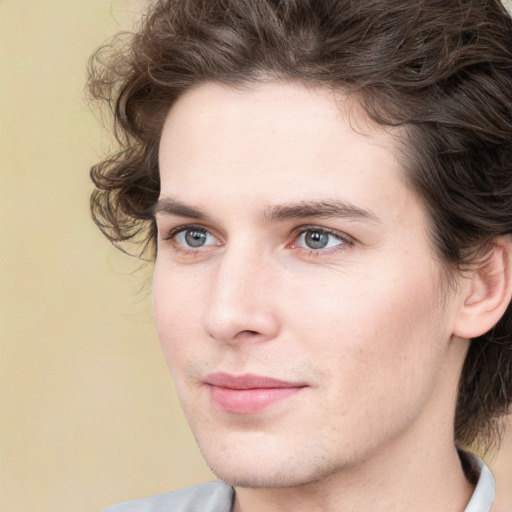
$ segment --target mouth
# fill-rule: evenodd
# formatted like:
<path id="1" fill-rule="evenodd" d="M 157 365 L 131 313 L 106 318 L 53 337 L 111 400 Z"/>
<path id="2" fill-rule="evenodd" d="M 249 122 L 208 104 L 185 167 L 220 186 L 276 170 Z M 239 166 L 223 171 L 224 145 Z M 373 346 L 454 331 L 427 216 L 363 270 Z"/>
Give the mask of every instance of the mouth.
<path id="1" fill-rule="evenodd" d="M 214 405 L 223 411 L 238 414 L 252 414 L 263 410 L 294 395 L 304 389 L 308 385 L 301 383 L 284 381 L 268 377 L 249 374 L 238 376 L 222 373 L 215 373 L 207 376 L 204 383 L 209 387 L 210 397 Z"/>

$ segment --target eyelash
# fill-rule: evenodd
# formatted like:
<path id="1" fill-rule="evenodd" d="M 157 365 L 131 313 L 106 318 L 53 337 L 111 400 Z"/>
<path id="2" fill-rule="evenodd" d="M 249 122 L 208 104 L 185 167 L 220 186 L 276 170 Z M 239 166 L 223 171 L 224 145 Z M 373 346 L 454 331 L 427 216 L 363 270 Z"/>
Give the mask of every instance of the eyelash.
<path id="1" fill-rule="evenodd" d="M 348 246 L 352 246 L 354 242 L 352 238 L 345 234 L 334 230 L 314 225 L 307 225 L 305 226 L 301 226 L 293 231 L 293 242 L 287 245 L 287 247 L 295 248 L 301 250 L 307 251 L 309 256 L 327 256 L 344 249 Z M 331 236 L 340 242 L 340 244 L 329 248 L 315 249 L 303 247 L 297 247 L 297 242 L 300 237 L 308 233 L 317 233 Z"/>
<path id="2" fill-rule="evenodd" d="M 211 234 L 210 230 L 205 227 L 201 225 L 195 224 L 189 224 L 185 225 L 178 226 L 172 229 L 164 236 L 162 238 L 163 241 L 171 244 L 175 250 L 182 254 L 189 255 L 197 255 L 200 249 L 204 250 L 204 248 L 197 248 L 198 249 L 188 248 L 176 242 L 176 237 L 181 233 L 194 230 L 204 231 Z"/>
<path id="3" fill-rule="evenodd" d="M 329 255 L 354 244 L 353 239 L 347 235 L 337 231 L 314 225 L 306 225 L 296 228 L 292 233 L 293 241 L 285 246 L 289 248 L 307 251 L 308 256 L 316 256 Z M 176 251 L 186 255 L 198 255 L 200 250 L 205 251 L 204 247 L 193 248 L 189 248 L 180 244 L 176 241 L 176 237 L 181 233 L 188 231 L 197 230 L 212 234 L 210 230 L 202 225 L 194 224 L 188 224 L 175 227 L 169 231 L 166 235 L 162 237 L 163 241 L 171 243 Z M 316 249 L 301 247 L 296 245 L 299 238 L 307 233 L 312 232 L 328 235 L 338 240 L 340 244 L 330 248 L 324 249 Z M 209 244 L 206 248 L 211 247 Z"/>

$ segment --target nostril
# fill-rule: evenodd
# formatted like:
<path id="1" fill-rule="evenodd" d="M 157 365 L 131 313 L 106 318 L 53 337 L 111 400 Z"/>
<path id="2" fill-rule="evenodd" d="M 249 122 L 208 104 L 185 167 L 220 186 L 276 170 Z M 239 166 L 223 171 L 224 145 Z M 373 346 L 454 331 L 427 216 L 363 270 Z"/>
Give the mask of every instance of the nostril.
<path id="1" fill-rule="evenodd" d="M 259 335 L 257 334 L 261 334 L 256 331 L 250 330 L 245 330 L 243 331 L 242 331 L 238 334 Z"/>
<path id="2" fill-rule="evenodd" d="M 238 341 L 247 340 L 256 340 L 263 336 L 261 332 L 254 330 L 241 330 L 235 335 L 233 339 Z"/>

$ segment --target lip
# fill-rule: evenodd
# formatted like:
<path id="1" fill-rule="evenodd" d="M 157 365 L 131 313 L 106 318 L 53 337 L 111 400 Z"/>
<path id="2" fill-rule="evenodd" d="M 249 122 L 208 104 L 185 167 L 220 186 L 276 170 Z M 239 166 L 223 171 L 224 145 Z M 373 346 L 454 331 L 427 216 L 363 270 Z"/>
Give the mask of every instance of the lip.
<path id="1" fill-rule="evenodd" d="M 307 386 L 303 383 L 285 381 L 263 376 L 248 374 L 237 376 L 224 373 L 215 373 L 207 376 L 205 382 L 209 387 L 211 401 L 222 411 L 240 414 L 249 414 L 261 411 L 299 392 Z"/>

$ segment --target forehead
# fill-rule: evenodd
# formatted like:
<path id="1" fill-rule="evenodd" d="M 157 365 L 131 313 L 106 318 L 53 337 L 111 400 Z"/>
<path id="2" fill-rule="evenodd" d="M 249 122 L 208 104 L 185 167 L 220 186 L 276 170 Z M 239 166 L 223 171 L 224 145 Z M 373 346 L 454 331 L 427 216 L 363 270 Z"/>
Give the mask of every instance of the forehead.
<path id="1" fill-rule="evenodd" d="M 219 147 L 217 140 L 229 134 L 232 153 L 239 147 L 272 145 L 279 135 L 279 143 L 298 143 L 304 137 L 310 137 L 310 142 L 305 149 L 315 147 L 321 138 L 325 139 L 324 150 L 332 136 L 337 139 L 338 145 L 342 142 L 339 138 L 341 130 L 349 132 L 352 138 L 357 139 L 369 149 L 370 145 L 385 147 L 393 153 L 396 149 L 396 141 L 401 134 L 399 129 L 387 129 L 372 122 L 354 97 L 349 97 L 342 92 L 323 86 L 309 86 L 296 82 L 259 82 L 234 88 L 215 82 L 202 84 L 184 93 L 171 108 L 164 125 L 161 149 L 166 152 L 178 149 L 169 145 L 178 130 L 181 142 L 190 141 L 189 137 L 206 136 L 202 141 L 202 151 L 213 150 L 216 154 Z"/>
<path id="2" fill-rule="evenodd" d="M 271 82 L 241 89 L 235 89 L 214 83 L 204 84 L 184 94 L 171 109 L 165 122 L 160 145 L 161 196 L 175 198 L 204 212 L 227 218 L 252 214 L 261 216 L 262 211 L 280 205 L 316 201 L 339 201 L 373 213 L 376 218 L 392 225 L 408 215 L 409 202 L 416 200 L 403 179 L 396 139 L 398 135 L 371 123 L 359 105 L 346 97 L 327 88 L 305 86 L 301 84 Z"/>
<path id="3" fill-rule="evenodd" d="M 240 89 L 234 89 L 215 83 L 204 84 L 187 92 L 174 104 L 167 117 L 162 134 L 159 157 L 163 194 L 168 187 L 170 193 L 185 187 L 193 195 L 192 184 L 198 194 L 207 182 L 216 182 L 218 186 L 222 185 L 224 194 L 247 194 L 253 198 L 260 190 L 268 199 L 276 190 L 287 191 L 291 198 L 306 186 L 311 194 L 322 194 L 328 190 L 334 177 L 339 181 L 347 177 L 344 184 L 340 183 L 339 193 L 344 193 L 344 189 L 371 189 L 375 181 L 375 175 L 386 176 L 386 180 L 401 181 L 402 168 L 397 143 L 400 134 L 397 130 L 393 132 L 373 124 L 357 103 L 340 93 L 325 87 L 309 87 L 296 83 L 269 82 Z M 362 173 L 363 168 L 374 172 Z"/>

